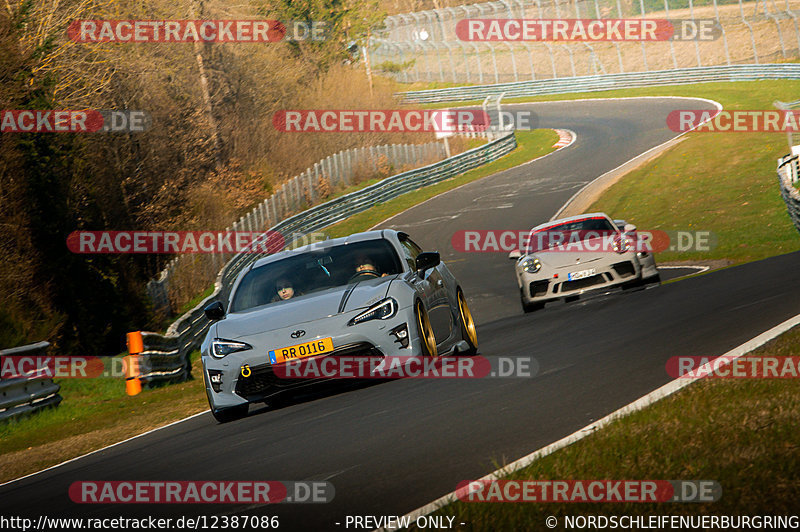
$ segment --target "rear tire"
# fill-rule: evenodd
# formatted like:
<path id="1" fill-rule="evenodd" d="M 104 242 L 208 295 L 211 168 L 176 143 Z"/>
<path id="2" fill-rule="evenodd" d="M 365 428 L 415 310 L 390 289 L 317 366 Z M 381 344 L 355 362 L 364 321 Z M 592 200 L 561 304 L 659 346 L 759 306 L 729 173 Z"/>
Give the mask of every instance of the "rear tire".
<path id="1" fill-rule="evenodd" d="M 214 418 L 220 423 L 227 423 L 245 417 L 248 413 L 249 407 L 249 403 L 245 403 L 245 404 L 223 409 L 215 409 L 211 406 L 211 412 Z"/>
<path id="2" fill-rule="evenodd" d="M 435 338 L 428 316 L 428 314 L 421 301 L 418 300 L 415 305 L 415 315 L 419 340 L 423 356 L 434 357 L 438 355 Z"/>
<path id="3" fill-rule="evenodd" d="M 469 356 L 477 354 L 477 336 L 476 327 L 462 290 L 459 288 L 457 291 L 457 295 L 461 325 L 462 338 L 466 341 L 469 346 L 469 350 L 465 353 Z"/>

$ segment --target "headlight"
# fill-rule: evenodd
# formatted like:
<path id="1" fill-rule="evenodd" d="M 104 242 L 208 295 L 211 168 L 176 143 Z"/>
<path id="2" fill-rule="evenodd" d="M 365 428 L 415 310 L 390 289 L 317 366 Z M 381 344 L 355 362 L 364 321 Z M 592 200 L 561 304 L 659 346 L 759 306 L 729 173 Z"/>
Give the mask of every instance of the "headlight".
<path id="1" fill-rule="evenodd" d="M 396 315 L 398 309 L 398 305 L 396 300 L 392 298 L 388 298 L 372 306 L 363 312 L 351 319 L 348 323 L 349 326 L 375 319 L 388 319 Z"/>
<path id="2" fill-rule="evenodd" d="M 211 354 L 216 358 L 222 358 L 231 353 L 252 349 L 252 346 L 246 343 L 215 338 L 211 344 Z"/>
<path id="3" fill-rule="evenodd" d="M 523 270 L 528 273 L 534 273 L 538 272 L 541 268 L 541 261 L 537 258 L 527 258 L 522 261 L 521 265 Z"/>
<path id="4" fill-rule="evenodd" d="M 613 245 L 613 250 L 618 253 L 623 253 L 627 252 L 630 247 L 630 242 L 627 237 L 623 236 L 619 238 L 614 240 Z"/>

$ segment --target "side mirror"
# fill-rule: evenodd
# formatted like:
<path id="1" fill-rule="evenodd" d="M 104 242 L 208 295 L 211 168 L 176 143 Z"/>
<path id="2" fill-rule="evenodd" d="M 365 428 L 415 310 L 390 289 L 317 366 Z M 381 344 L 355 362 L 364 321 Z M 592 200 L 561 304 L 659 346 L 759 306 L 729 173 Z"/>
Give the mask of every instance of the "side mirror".
<path id="1" fill-rule="evenodd" d="M 415 266 L 418 274 L 421 276 L 428 270 L 437 266 L 441 263 L 440 254 L 437 252 L 422 252 L 416 257 Z"/>
<path id="2" fill-rule="evenodd" d="M 624 232 L 628 233 L 636 231 L 636 226 L 632 224 L 625 224 L 624 228 Z"/>
<path id="3" fill-rule="evenodd" d="M 225 316 L 225 310 L 223 305 L 220 301 L 216 301 L 211 303 L 204 308 L 204 312 L 207 318 L 212 321 L 222 320 Z"/>
<path id="4" fill-rule="evenodd" d="M 520 251 L 521 250 L 516 249 L 511 251 L 508 255 L 508 259 L 513 260 L 518 260 L 522 255 Z"/>

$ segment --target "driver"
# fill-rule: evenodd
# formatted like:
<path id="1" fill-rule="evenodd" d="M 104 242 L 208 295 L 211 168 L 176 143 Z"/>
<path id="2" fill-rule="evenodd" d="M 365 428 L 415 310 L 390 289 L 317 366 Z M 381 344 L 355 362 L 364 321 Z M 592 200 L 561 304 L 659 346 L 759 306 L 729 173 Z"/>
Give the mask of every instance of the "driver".
<path id="1" fill-rule="evenodd" d="M 381 274 L 371 258 L 362 255 L 357 258 L 355 262 L 355 272 L 350 280 L 351 282 L 364 280 L 386 276 L 386 273 Z"/>

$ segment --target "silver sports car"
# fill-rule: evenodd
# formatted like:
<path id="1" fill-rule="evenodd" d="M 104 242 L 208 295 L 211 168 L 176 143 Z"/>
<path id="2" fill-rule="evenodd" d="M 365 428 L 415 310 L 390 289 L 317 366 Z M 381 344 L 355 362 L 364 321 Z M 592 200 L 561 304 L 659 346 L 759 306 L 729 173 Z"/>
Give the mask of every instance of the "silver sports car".
<path id="1" fill-rule="evenodd" d="M 206 315 L 213 321 L 201 347 L 205 387 L 212 412 L 218 421 L 223 422 L 246 415 L 249 403 L 262 402 L 284 390 L 313 383 L 315 379 L 287 379 L 279 365 L 321 357 L 337 356 L 368 357 L 434 357 L 441 354 L 474 353 L 477 348 L 476 328 L 459 284 L 436 252 L 425 252 L 403 232 L 383 230 L 356 234 L 278 253 L 261 259 L 240 274 L 233 287 L 227 312 L 220 301 L 206 306 Z"/>
<path id="2" fill-rule="evenodd" d="M 515 250 L 510 253 L 508 258 L 516 261 L 516 274 L 523 311 L 528 312 L 540 308 L 547 302 L 561 298 L 571 300 L 588 291 L 613 287 L 661 282 L 649 241 L 646 236 L 637 234 L 636 227 L 621 220 L 613 220 L 603 213 L 592 213 L 551 221 L 533 228 L 530 233 L 524 251 Z"/>

